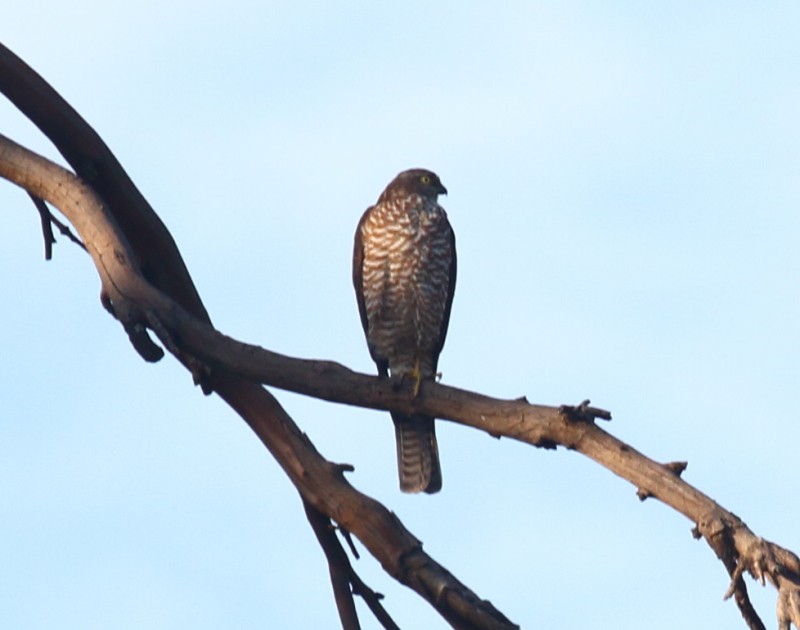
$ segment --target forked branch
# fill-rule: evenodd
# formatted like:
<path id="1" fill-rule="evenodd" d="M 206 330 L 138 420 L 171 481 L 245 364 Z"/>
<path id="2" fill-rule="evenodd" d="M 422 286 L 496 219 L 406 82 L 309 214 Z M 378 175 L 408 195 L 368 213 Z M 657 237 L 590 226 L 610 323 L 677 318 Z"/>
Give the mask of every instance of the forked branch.
<path id="1" fill-rule="evenodd" d="M 105 305 L 119 319 L 141 356 L 156 361 L 160 351 L 147 334 L 151 330 L 208 391 L 215 391 L 250 425 L 290 478 L 310 508 L 356 535 L 394 578 L 418 592 L 455 628 L 515 628 L 494 606 L 478 597 L 421 549 L 421 544 L 388 509 L 354 489 L 343 477 L 342 469 L 321 457 L 263 384 L 345 404 L 434 416 L 540 447 L 562 446 L 579 452 L 630 482 L 642 499 L 654 497 L 687 517 L 723 562 L 732 579 L 728 595 L 734 596 L 749 628 L 764 628 L 749 600 L 743 576 L 745 572 L 777 587 L 779 628 L 797 627 L 800 614 L 800 561 L 794 553 L 756 536 L 742 520 L 681 479 L 682 465 L 657 463 L 593 424 L 603 414 L 584 403 L 573 408 L 530 404 L 524 400 L 501 400 L 435 383 L 426 383 L 421 397 L 331 362 L 295 359 L 226 337 L 213 328 L 170 234 L 99 138 L 42 79 L 0 45 L 0 88 L 51 138 L 80 178 L 0 136 L 0 175 L 63 211 L 86 245 L 101 278 Z M 344 602 L 343 624 L 351 616 Z"/>
<path id="2" fill-rule="evenodd" d="M 145 280 L 136 262 L 137 258 L 109 211 L 91 189 L 69 172 L 0 136 L 0 175 L 62 210 L 84 240 L 101 279 L 104 301 L 131 337 L 135 328 L 144 336 L 146 325 L 157 331 L 161 340 L 193 374 L 202 371 L 204 384 L 229 404 L 249 425 L 272 454 L 309 505 L 357 536 L 390 575 L 422 596 L 455 628 L 511 629 L 517 627 L 489 602 L 480 598 L 423 550 L 420 541 L 407 530 L 395 515 L 378 502 L 357 491 L 344 479 L 342 467 L 325 460 L 270 393 L 254 381 L 223 369 L 204 370 L 201 360 L 194 356 L 183 342 L 180 330 L 163 323 L 171 320 L 170 312 L 212 330 L 209 325 L 197 319 Z M 156 300 L 167 311 L 149 309 L 147 296 Z"/>

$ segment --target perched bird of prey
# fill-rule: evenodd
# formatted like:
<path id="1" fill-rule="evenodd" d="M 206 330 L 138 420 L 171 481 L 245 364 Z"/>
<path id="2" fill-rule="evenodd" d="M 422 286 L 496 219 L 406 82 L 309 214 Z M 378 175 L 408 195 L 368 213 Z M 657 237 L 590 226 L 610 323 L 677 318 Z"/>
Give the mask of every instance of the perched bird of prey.
<path id="1" fill-rule="evenodd" d="M 437 202 L 438 195 L 448 193 L 435 173 L 423 169 L 411 169 L 398 174 L 384 190 L 376 203 L 365 211 L 356 229 L 353 262 L 353 281 L 362 322 L 371 356 L 375 362 L 380 376 L 387 376 L 399 383 L 411 378 L 417 396 L 422 381 L 436 378 L 438 360 L 447 332 L 456 279 L 456 260 L 455 237 L 445 211 Z M 405 492 L 439 492 L 442 480 L 433 417 L 391 413 L 395 425 L 400 488 Z"/>

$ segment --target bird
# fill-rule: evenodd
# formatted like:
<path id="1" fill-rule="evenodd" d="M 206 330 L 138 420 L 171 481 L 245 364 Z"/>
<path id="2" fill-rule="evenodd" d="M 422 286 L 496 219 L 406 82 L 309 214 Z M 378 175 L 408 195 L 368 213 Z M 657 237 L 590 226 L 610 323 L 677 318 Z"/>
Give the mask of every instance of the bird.
<path id="1" fill-rule="evenodd" d="M 353 282 L 362 324 L 371 358 L 375 363 L 380 377 L 389 377 L 398 387 L 410 379 L 415 397 L 419 395 L 422 382 L 438 378 L 438 361 L 448 329 L 456 281 L 457 262 L 455 236 L 445 210 L 438 203 L 438 196 L 448 192 L 435 172 L 416 168 L 401 172 L 387 185 L 376 202 L 362 214 L 355 233 L 353 260 Z M 433 417 L 418 414 L 409 415 L 393 412 L 400 489 L 404 492 L 434 494 L 442 488 L 442 476 Z"/>

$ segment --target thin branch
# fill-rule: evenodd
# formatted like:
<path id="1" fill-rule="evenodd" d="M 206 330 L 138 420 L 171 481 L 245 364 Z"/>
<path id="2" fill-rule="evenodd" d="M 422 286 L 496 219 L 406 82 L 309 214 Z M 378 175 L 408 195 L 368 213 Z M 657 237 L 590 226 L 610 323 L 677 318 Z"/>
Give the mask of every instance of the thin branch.
<path id="1" fill-rule="evenodd" d="M 38 211 L 40 218 L 45 247 L 45 260 L 51 260 L 52 256 L 52 245 L 57 242 L 53 234 L 52 225 L 56 225 L 60 233 L 66 237 L 85 251 L 88 250 L 81 240 L 74 235 L 69 226 L 59 220 L 51 213 L 44 200 L 29 193 L 30 197 Z"/>
<path id="2" fill-rule="evenodd" d="M 738 562 L 735 545 L 731 539 L 730 530 L 725 530 L 707 541 L 722 562 L 731 577 L 731 583 L 723 599 L 727 599 L 733 596 L 736 603 L 745 622 L 750 630 L 767 630 L 765 625 L 755 610 L 749 597 L 747 586 L 742 576 L 746 566 L 744 562 Z"/>
<path id="3" fill-rule="evenodd" d="M 351 582 L 354 594 L 359 595 L 385 630 L 401 630 L 389 615 L 380 602 L 385 597 L 380 593 L 376 592 L 369 588 L 353 570 L 351 577 Z"/>
<path id="4" fill-rule="evenodd" d="M 327 559 L 333 591 L 343 630 L 360 630 L 360 625 L 351 590 L 351 578 L 352 568 L 346 555 L 339 542 L 330 519 L 304 500 L 303 505 L 306 516 Z"/>
<path id="5" fill-rule="evenodd" d="M 355 559 L 360 559 L 360 555 L 358 552 L 351 535 L 349 531 L 341 527 L 340 526 L 339 531 L 341 535 L 344 539 L 348 546 L 352 554 Z"/>
<path id="6" fill-rule="evenodd" d="M 374 591 L 363 582 L 354 569 L 336 535 L 336 529 L 328 518 L 304 500 L 304 508 L 308 519 L 327 558 L 334 591 L 343 627 L 346 630 L 359 627 L 352 595 L 359 595 L 385 630 L 400 630 L 397 625 L 382 605 L 383 595 Z M 343 535 L 354 553 L 352 541 Z M 340 529 L 340 533 L 344 534 L 344 530 Z"/>
<path id="7" fill-rule="evenodd" d="M 45 202 L 40 198 L 29 193 L 29 196 L 33 202 L 39 214 L 44 242 L 45 252 L 45 260 L 52 260 L 52 246 L 56 241 L 52 230 L 51 215 Z"/>

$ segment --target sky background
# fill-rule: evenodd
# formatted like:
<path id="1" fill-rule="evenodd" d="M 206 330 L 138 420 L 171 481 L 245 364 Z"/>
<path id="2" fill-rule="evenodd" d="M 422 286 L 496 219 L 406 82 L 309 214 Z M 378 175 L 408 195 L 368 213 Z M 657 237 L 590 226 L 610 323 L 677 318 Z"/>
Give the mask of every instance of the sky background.
<path id="1" fill-rule="evenodd" d="M 399 170 L 420 166 L 436 170 L 451 193 L 442 199 L 458 237 L 459 275 L 449 334 L 440 362 L 445 384 L 551 405 L 587 399 L 614 412 L 609 431 L 658 461 L 689 460 L 685 479 L 743 518 L 756 533 L 800 553 L 797 383 L 800 373 L 798 243 L 800 239 L 800 5 L 794 2 L 403 2 L 76 2 L 15 2 L 3 8 L 0 39 L 44 76 L 100 133 L 172 232 L 217 327 L 224 333 L 292 356 L 329 359 L 372 374 L 350 280 L 352 237 L 358 218 Z M 336 628 L 338 622 L 325 564 L 292 486 L 247 426 L 215 397 L 204 397 L 173 358 L 145 365 L 98 301 L 99 281 L 88 257 L 61 237 L 49 264 L 44 261 L 38 215 L 22 191 L 0 181 L 0 356 L 0 626 L 4 628 L 89 629 Z M 445 488 L 436 496 L 403 496 L 397 488 L 392 425 L 387 414 L 275 393 L 326 458 L 355 465 L 351 483 L 395 511 L 437 561 L 524 628 L 744 628 L 734 603 L 722 601 L 728 574 L 705 543 L 692 540 L 690 522 L 656 501 L 638 502 L 632 486 L 574 452 L 544 451 L 445 422 L 437 423 Z M 445 628 L 429 605 L 391 580 L 365 552 L 355 566 L 402 628 Z M 0 104 L 0 132 L 54 159 L 57 152 L 4 99 Z M 769 627 L 774 627 L 775 591 L 749 582 L 754 602 Z M 364 629 L 379 626 L 359 602 Z"/>

